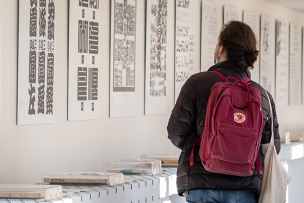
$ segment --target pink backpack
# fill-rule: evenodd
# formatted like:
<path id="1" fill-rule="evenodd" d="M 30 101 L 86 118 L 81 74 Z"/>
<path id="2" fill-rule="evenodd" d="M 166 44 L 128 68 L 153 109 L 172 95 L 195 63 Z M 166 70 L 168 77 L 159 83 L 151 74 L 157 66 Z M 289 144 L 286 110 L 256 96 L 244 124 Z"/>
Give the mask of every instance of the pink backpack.
<path id="1" fill-rule="evenodd" d="M 217 71 L 210 71 L 221 77 L 224 81 L 215 83 L 211 90 L 211 93 L 208 102 L 205 120 L 205 127 L 203 133 L 201 142 L 197 139 L 194 144 L 190 157 L 190 166 L 194 165 L 193 153 L 197 142 L 200 142 L 200 149 L 199 154 L 203 165 L 207 171 L 238 176 L 251 176 L 256 164 L 260 175 L 263 175 L 261 163 L 258 155 L 261 139 L 261 137 L 265 122 L 262 111 L 261 98 L 259 90 L 250 86 L 250 78 L 241 79 L 234 77 L 226 77 Z M 232 79 L 236 82 L 231 82 L 227 79 Z"/>

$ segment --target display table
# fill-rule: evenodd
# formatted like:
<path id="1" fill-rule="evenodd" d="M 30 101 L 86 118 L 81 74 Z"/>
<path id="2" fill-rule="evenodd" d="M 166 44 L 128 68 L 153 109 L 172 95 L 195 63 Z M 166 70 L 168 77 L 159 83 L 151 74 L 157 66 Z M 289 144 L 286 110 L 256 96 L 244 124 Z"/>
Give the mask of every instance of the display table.
<path id="1" fill-rule="evenodd" d="M 177 196 L 176 179 L 176 167 L 163 167 L 163 173 L 160 175 L 125 175 L 126 180 L 133 178 L 142 180 L 134 180 L 124 184 L 115 186 L 99 185 L 63 185 L 63 189 L 78 189 L 89 190 L 85 192 L 78 192 L 67 196 L 63 198 L 48 201 L 54 203 L 146 203 L 144 202 L 151 203 L 153 202 L 158 203 L 186 203 L 185 198 Z M 281 162 L 287 166 L 287 161 L 298 159 L 304 157 L 304 142 L 296 142 L 289 145 L 283 144 L 281 146 L 281 150 L 279 156 Z M 45 199 L 0 199 L 0 203 L 32 203 L 45 202 Z"/>
<path id="2" fill-rule="evenodd" d="M 63 198 L 48 201 L 54 203 L 146 203 L 154 202 L 161 203 L 170 203 L 172 198 L 176 201 L 173 202 L 183 203 L 186 202 L 184 197 L 178 197 L 177 193 L 176 182 L 176 167 L 164 167 L 162 175 L 125 175 L 126 181 L 130 178 L 142 179 L 140 180 L 136 180 L 120 185 L 113 186 L 101 185 L 63 185 L 63 189 L 78 189 L 89 190 L 85 192 L 78 192 L 67 196 Z M 44 202 L 47 200 L 43 199 L 0 199 L 0 203 L 31 203 Z"/>

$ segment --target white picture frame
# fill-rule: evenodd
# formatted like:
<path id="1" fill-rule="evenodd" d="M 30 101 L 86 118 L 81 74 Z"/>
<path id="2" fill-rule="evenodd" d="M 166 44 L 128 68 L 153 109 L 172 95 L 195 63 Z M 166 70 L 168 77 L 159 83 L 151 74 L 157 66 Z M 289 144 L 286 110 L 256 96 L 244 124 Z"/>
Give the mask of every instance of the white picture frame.
<path id="1" fill-rule="evenodd" d="M 99 119 L 99 97 L 98 90 L 99 78 L 98 74 L 100 66 L 100 33 L 101 29 L 100 18 L 100 0 L 96 0 L 89 2 L 85 0 L 69 0 L 69 56 L 68 89 L 68 121 L 84 120 Z"/>
<path id="2" fill-rule="evenodd" d="M 273 81 L 274 75 L 274 58 L 275 53 L 274 48 L 274 22 L 273 18 L 269 17 L 270 16 L 261 15 L 260 32 L 260 85 L 261 85 L 269 92 L 273 95 L 274 91 L 274 79 Z"/>
<path id="3" fill-rule="evenodd" d="M 187 1 L 183 0 L 175 0 L 175 60 L 175 84 L 174 97 L 176 101 L 180 93 L 182 87 L 189 77 L 194 73 L 195 69 L 195 45 L 196 41 L 195 30 L 195 20 L 196 8 L 195 1 L 191 0 Z"/>
<path id="4" fill-rule="evenodd" d="M 55 33 L 56 25 L 56 1 L 52 0 L 42 3 L 39 1 L 33 2 L 30 0 L 19 0 L 19 25 L 18 48 L 18 108 L 17 125 L 40 124 L 53 123 L 55 111 L 54 98 L 55 94 L 54 89 L 54 77 L 56 54 L 56 37 Z"/>
<path id="5" fill-rule="evenodd" d="M 275 89 L 275 98 L 276 106 L 287 106 L 288 104 L 288 94 L 289 90 L 288 85 L 288 25 L 287 21 L 278 19 L 277 21 L 276 19 L 276 55 L 275 84 L 276 82 Z"/>
<path id="6" fill-rule="evenodd" d="M 289 57 L 289 105 L 292 106 L 297 106 L 301 105 L 301 26 L 295 23 L 290 23 L 289 26 Z"/>
<path id="7" fill-rule="evenodd" d="M 137 4 L 137 0 L 111 0 L 111 35 L 110 68 L 110 118 L 121 117 L 126 117 L 135 116 L 136 101 L 135 82 L 136 43 L 136 22 Z M 124 17 L 123 12 L 128 12 L 128 16 L 130 16 L 128 23 L 126 23 L 127 19 Z M 124 11 L 125 7 L 129 10 Z"/>
<path id="8" fill-rule="evenodd" d="M 239 19 L 239 10 L 236 8 L 231 6 L 225 5 L 224 4 L 223 11 L 223 23 L 224 25 L 228 23 L 229 21 L 234 20 L 238 21 Z"/>
<path id="9" fill-rule="evenodd" d="M 243 11 L 243 22 L 250 26 L 252 29 L 255 35 L 257 42 L 257 48 L 259 51 L 259 38 L 260 34 L 259 18 L 258 14 L 254 12 L 248 11 L 244 10 L 246 11 Z M 251 79 L 254 81 L 259 82 L 259 58 L 258 56 L 256 63 L 254 63 L 254 69 L 250 70 L 251 75 Z"/>
<path id="10" fill-rule="evenodd" d="M 156 115 L 167 114 L 167 27 L 168 29 L 167 20 L 168 13 L 167 15 L 168 0 L 147 0 L 146 9 L 146 44 L 145 77 L 145 115 Z"/>
<path id="11" fill-rule="evenodd" d="M 219 33 L 218 28 L 218 4 L 210 1 L 204 0 L 202 3 L 202 16 L 201 23 L 202 21 L 201 30 L 201 72 L 203 71 L 207 71 L 210 67 L 214 65 L 214 53 L 218 38 Z"/>

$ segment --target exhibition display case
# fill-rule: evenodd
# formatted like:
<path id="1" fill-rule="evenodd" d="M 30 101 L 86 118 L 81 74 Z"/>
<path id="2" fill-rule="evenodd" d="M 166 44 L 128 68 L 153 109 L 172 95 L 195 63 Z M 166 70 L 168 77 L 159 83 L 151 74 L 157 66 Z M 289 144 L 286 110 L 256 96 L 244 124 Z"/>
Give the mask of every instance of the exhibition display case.
<path id="1" fill-rule="evenodd" d="M 165 153 L 161 154 L 161 153 L 159 154 L 143 154 L 142 153 L 141 158 L 145 158 L 152 159 L 161 160 L 162 167 L 163 166 L 178 166 L 178 162 L 180 154 L 178 153 Z"/>
<path id="2" fill-rule="evenodd" d="M 101 163 L 101 171 L 131 174 L 154 174 L 152 175 L 161 174 L 162 172 L 161 162 L 160 160 L 146 159 L 110 159 L 102 162 Z"/>

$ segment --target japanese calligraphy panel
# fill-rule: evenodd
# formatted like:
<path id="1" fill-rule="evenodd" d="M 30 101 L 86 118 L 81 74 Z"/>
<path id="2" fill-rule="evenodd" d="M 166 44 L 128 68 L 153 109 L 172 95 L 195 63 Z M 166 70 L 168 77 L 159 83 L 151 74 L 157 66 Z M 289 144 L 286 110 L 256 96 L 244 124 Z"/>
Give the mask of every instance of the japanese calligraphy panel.
<path id="1" fill-rule="evenodd" d="M 99 55 L 100 13 L 99 6 L 100 0 L 70 0 L 69 37 L 69 88 L 68 92 L 69 96 L 68 113 L 68 120 L 79 120 L 98 119 L 99 112 L 98 95 L 98 81 Z"/>
<path id="2" fill-rule="evenodd" d="M 19 2 L 19 30 L 18 81 L 18 117 L 17 121 L 18 125 L 48 123 L 54 123 L 54 80 L 55 58 L 55 0 L 23 0 Z"/>

